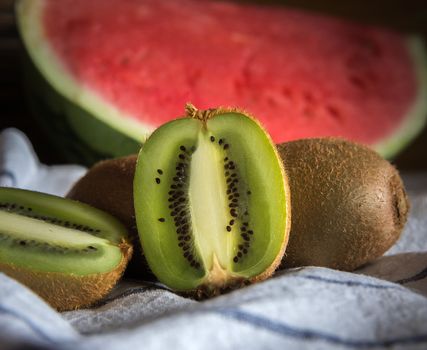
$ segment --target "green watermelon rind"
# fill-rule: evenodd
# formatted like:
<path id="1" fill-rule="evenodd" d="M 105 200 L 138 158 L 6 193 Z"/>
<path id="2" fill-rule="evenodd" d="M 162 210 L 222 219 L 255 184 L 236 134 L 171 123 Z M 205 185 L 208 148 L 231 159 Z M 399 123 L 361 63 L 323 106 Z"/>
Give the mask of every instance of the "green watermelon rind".
<path id="1" fill-rule="evenodd" d="M 102 159 L 123 156 L 138 152 L 142 144 L 112 128 L 95 118 L 84 110 L 61 95 L 48 83 L 34 66 L 27 54 L 23 56 L 23 68 L 27 99 L 38 125 L 45 133 L 51 143 L 63 157 L 69 161 L 90 165 Z"/>
<path id="2" fill-rule="evenodd" d="M 409 109 L 402 121 L 402 123 L 392 135 L 371 146 L 385 158 L 391 159 L 401 150 L 405 148 L 414 138 L 420 134 L 427 121 L 427 55 L 424 43 L 420 38 L 414 36 L 408 38 L 408 46 L 414 65 L 418 82 L 417 96 L 415 101 Z"/>
<path id="3" fill-rule="evenodd" d="M 41 16 L 43 12 L 44 0 L 19 0 L 16 7 L 19 30 L 28 54 L 33 64 L 33 69 L 39 72 L 38 77 L 30 82 L 47 106 L 56 106 L 54 115 L 49 115 L 49 108 L 43 110 L 44 117 L 55 118 L 60 118 L 64 123 L 68 123 L 72 133 L 86 145 L 88 150 L 82 150 L 83 155 L 91 149 L 95 152 L 94 159 L 97 152 L 102 154 L 106 157 L 113 157 L 133 153 L 137 146 L 142 144 L 155 127 L 139 122 L 119 110 L 112 104 L 106 101 L 94 91 L 87 87 L 79 85 L 57 57 L 44 36 L 41 24 Z M 427 120 L 427 63 L 426 51 L 422 40 L 414 35 L 407 38 L 408 48 L 414 64 L 414 69 L 418 82 L 417 97 L 402 120 L 401 125 L 391 134 L 371 146 L 383 156 L 390 159 L 411 142 L 421 131 Z M 36 77 L 38 74 L 29 74 Z"/>
<path id="4" fill-rule="evenodd" d="M 149 126 L 145 126 L 130 117 L 125 117 L 117 108 L 106 102 L 95 93 L 87 88 L 81 88 L 61 64 L 44 38 L 40 24 L 40 17 L 43 9 L 44 1 L 35 0 L 17 2 L 16 8 L 18 27 L 27 52 L 24 61 L 24 75 L 31 107 L 41 127 L 46 130 L 49 137 L 68 160 L 80 162 L 89 165 L 100 159 L 122 156 L 137 152 L 144 141 L 154 128 Z"/>

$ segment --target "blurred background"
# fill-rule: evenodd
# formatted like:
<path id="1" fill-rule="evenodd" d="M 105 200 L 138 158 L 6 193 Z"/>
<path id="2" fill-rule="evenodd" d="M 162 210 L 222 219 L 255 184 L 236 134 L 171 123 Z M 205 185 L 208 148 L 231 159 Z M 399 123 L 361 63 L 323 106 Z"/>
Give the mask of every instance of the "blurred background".
<path id="1" fill-rule="evenodd" d="M 30 114 L 26 107 L 21 79 L 20 64 L 20 54 L 22 49 L 14 19 L 14 0 L 0 0 L 0 104 L 1 108 L 0 123 L 0 130 L 11 126 L 19 128 L 27 134 L 32 142 L 42 162 L 49 164 L 64 162 L 53 149 L 46 143 L 43 135 L 35 122 L 31 119 Z M 403 32 L 414 33 L 420 33 L 427 41 L 427 0 L 398 0 L 394 1 L 386 0 L 363 1 L 357 0 L 293 0 L 276 1 L 270 0 L 268 1 L 252 1 L 260 3 L 279 3 L 290 6 L 330 14 L 363 22 L 381 25 Z M 422 134 L 393 161 L 400 170 L 416 170 L 427 169 L 427 131 L 425 127 Z"/>

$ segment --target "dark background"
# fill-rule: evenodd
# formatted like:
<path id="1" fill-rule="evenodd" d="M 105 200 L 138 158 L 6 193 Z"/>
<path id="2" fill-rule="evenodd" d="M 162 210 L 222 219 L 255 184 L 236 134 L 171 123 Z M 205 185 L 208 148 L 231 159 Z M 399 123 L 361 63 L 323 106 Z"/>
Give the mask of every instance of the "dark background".
<path id="1" fill-rule="evenodd" d="M 50 164 L 63 162 L 55 153 L 45 141 L 36 124 L 32 120 L 26 108 L 20 76 L 20 56 L 21 48 L 17 31 L 15 27 L 13 10 L 14 0 L 0 0 L 0 130 L 10 126 L 16 127 L 24 131 L 30 138 L 42 162 Z M 427 41 L 427 0 L 371 0 L 284 0 L 280 1 L 269 0 L 265 1 L 253 1 L 260 3 L 282 3 L 290 6 L 309 9 L 320 12 L 332 14 L 360 21 L 386 26 L 403 32 L 414 33 L 420 33 Z M 400 170 L 427 170 L 427 128 L 425 128 L 421 135 L 393 161 Z M 172 0 L 158 0 L 162 1 L 174 1 Z"/>

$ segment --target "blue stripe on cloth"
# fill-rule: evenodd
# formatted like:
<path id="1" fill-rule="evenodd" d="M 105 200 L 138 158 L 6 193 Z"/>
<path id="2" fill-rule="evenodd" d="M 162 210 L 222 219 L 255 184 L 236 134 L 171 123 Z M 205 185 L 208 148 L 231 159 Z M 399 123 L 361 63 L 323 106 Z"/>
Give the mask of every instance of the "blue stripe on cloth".
<path id="1" fill-rule="evenodd" d="M 3 305 L 0 305 L 0 313 L 2 313 L 10 315 L 18 319 L 23 322 L 35 333 L 42 339 L 51 343 L 55 343 L 55 340 L 53 339 L 38 326 L 37 323 L 33 322 L 30 318 L 25 317 L 25 315 L 17 313 L 16 311 L 8 308 Z"/>
<path id="2" fill-rule="evenodd" d="M 5 176 L 10 178 L 12 182 L 12 185 L 15 186 L 17 185 L 17 181 L 15 175 L 11 172 L 7 170 L 1 170 L 0 172 L 0 176 Z"/>
<path id="3" fill-rule="evenodd" d="M 427 343 L 427 334 L 418 335 L 407 337 L 394 338 L 383 340 L 373 341 L 375 340 L 363 340 L 347 339 L 333 334 L 307 329 L 303 329 L 271 320 L 267 318 L 248 313 L 237 309 L 217 309 L 216 312 L 225 317 L 249 324 L 256 327 L 276 333 L 280 335 L 301 340 L 322 341 L 336 345 L 340 345 L 355 348 L 388 347 L 398 345 L 414 345 Z"/>
<path id="4" fill-rule="evenodd" d="M 427 266 L 426 268 L 417 274 L 411 277 L 410 277 L 396 281 L 395 282 L 395 283 L 400 284 L 404 284 L 417 281 L 423 279 L 427 277 Z"/>
<path id="5" fill-rule="evenodd" d="M 370 283 L 351 280 L 340 280 L 314 275 L 296 275 L 292 277 L 307 279 L 319 281 L 328 283 L 344 285 L 349 286 L 357 286 L 370 288 L 383 289 L 391 289 L 406 290 L 401 287 L 402 286 L 397 285 L 387 284 L 386 285 L 380 284 Z"/>

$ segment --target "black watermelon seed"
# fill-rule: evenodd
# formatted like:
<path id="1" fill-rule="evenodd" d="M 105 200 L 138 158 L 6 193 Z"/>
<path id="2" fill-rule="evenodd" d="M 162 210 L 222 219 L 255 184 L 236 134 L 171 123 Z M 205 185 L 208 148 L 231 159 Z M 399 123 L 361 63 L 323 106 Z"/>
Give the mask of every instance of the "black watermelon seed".
<path id="1" fill-rule="evenodd" d="M 162 175 L 163 173 L 164 172 L 160 169 L 157 169 L 158 174 Z"/>
<path id="2" fill-rule="evenodd" d="M 214 142 L 215 141 L 215 137 L 214 136 L 210 136 L 211 143 L 212 142 Z"/>
<path id="3" fill-rule="evenodd" d="M 225 150 L 229 148 L 229 144 L 225 144 L 223 147 L 224 151 Z"/>
<path id="4" fill-rule="evenodd" d="M 231 231 L 231 227 L 229 226 L 227 226 L 226 229 L 229 233 Z"/>
<path id="5" fill-rule="evenodd" d="M 221 145 L 223 143 L 223 139 L 219 139 L 218 143 Z"/>
<path id="6" fill-rule="evenodd" d="M 233 258 L 233 260 L 236 264 L 238 261 L 238 260 L 237 256 Z"/>
<path id="7" fill-rule="evenodd" d="M 157 178 L 155 180 L 157 184 L 160 184 L 160 180 L 161 179 Z"/>
<path id="8" fill-rule="evenodd" d="M 186 151 L 186 148 L 185 147 L 181 145 L 180 148 L 181 151 Z"/>
<path id="9" fill-rule="evenodd" d="M 165 219 L 163 218 L 159 218 L 158 221 L 163 222 L 165 222 Z"/>

